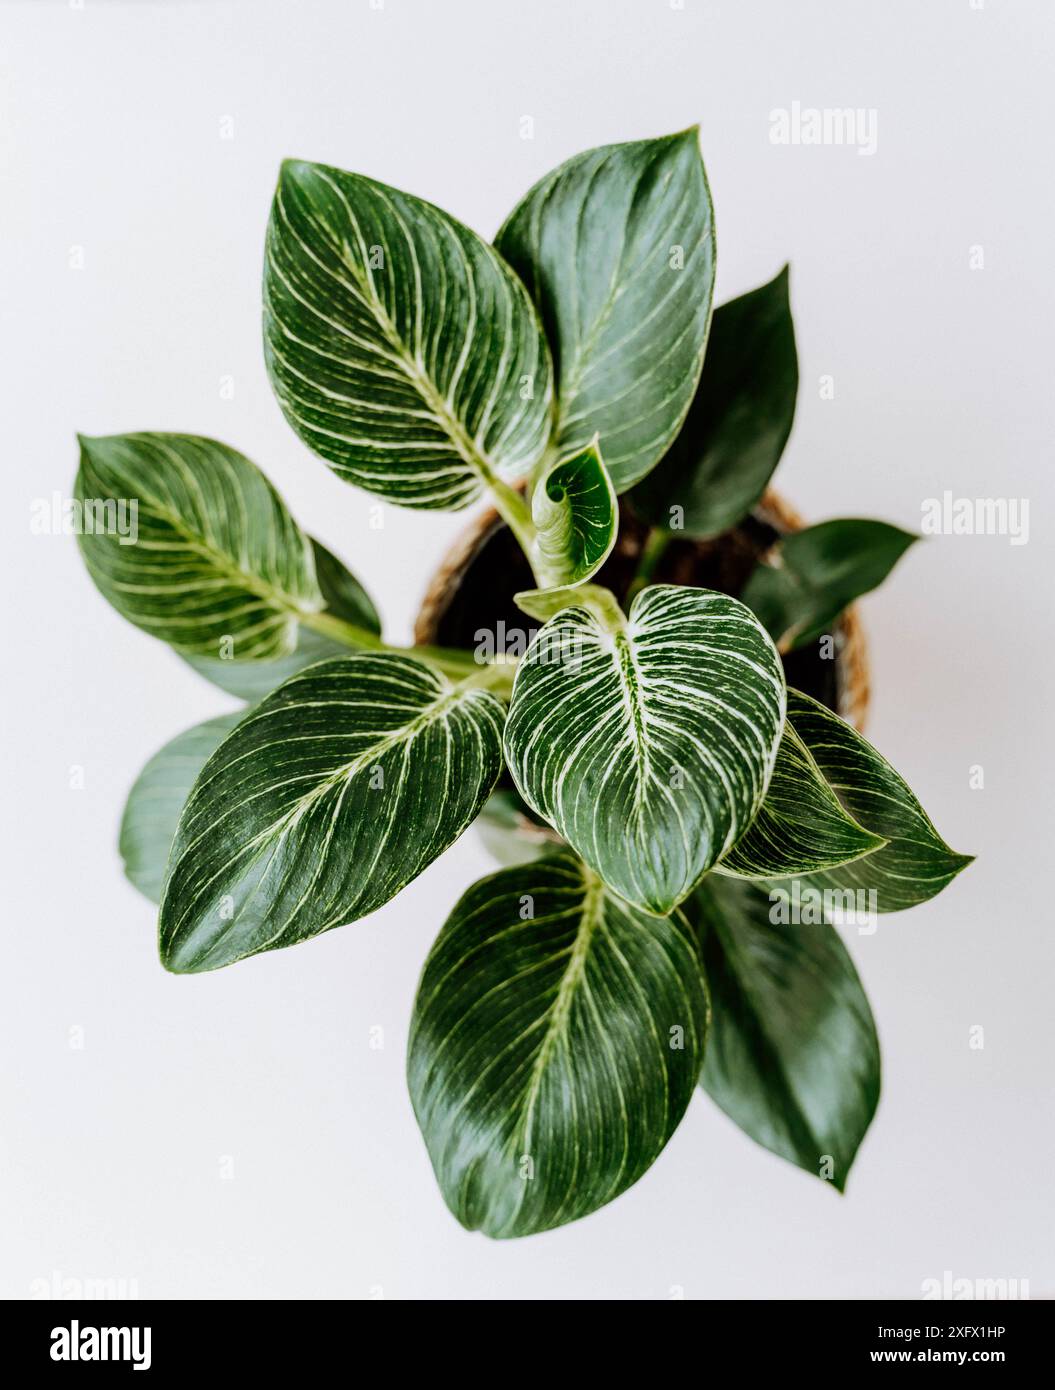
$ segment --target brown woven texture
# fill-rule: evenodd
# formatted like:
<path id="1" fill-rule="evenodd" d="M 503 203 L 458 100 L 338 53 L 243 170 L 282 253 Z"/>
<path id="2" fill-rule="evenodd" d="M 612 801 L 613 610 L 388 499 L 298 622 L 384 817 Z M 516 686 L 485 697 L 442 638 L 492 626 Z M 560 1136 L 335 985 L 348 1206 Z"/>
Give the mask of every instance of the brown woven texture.
<path id="1" fill-rule="evenodd" d="M 447 552 L 429 585 L 415 624 L 414 639 L 419 644 L 435 644 L 439 621 L 454 591 L 459 587 L 473 557 L 490 532 L 502 523 L 497 511 L 489 509 L 476 516 Z M 864 730 L 870 698 L 870 685 L 867 646 L 857 607 L 853 605 L 845 611 L 836 629 L 839 702 L 839 714 L 859 730 Z M 773 490 L 768 489 L 755 509 L 761 518 L 782 534 L 803 529 L 804 521 L 795 508 Z"/>

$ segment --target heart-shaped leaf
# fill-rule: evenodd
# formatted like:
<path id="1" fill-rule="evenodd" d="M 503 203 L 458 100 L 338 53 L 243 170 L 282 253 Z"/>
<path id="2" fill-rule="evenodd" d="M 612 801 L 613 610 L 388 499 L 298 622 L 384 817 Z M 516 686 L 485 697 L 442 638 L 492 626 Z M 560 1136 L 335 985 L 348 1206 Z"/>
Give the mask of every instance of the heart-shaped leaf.
<path id="1" fill-rule="evenodd" d="M 499 1238 L 526 1235 L 576 1220 L 612 1200 L 637 1180 L 658 1156 L 682 1117 L 700 1073 L 707 1025 L 706 991 L 692 930 L 680 912 L 666 919 L 650 917 L 617 898 L 571 854 L 564 851 L 549 859 L 492 875 L 471 887 L 447 920 L 427 960 L 416 1000 L 409 1045 L 408 1080 L 414 1107 L 444 1198 L 461 1224 Z"/>
<path id="2" fill-rule="evenodd" d="M 825 522 L 784 537 L 766 562 L 758 565 L 749 578 L 741 598 L 759 617 L 783 652 L 804 646 L 829 631 L 843 610 L 855 599 L 881 585 L 897 561 L 918 537 L 886 523 L 862 519 L 844 519 Z"/>
<path id="3" fill-rule="evenodd" d="M 257 701 L 300 670 L 319 661 L 347 655 L 349 646 L 300 623 L 297 632 L 295 650 L 286 657 L 260 661 L 240 661 L 180 654 L 197 672 L 216 686 L 248 702 Z M 367 634 L 380 636 L 381 624 L 374 605 L 360 584 L 341 562 L 316 540 L 311 539 L 317 578 L 327 612 Z"/>
<path id="4" fill-rule="evenodd" d="M 554 355 L 558 381 L 555 444 L 560 453 L 576 452 L 598 432 L 610 475 L 620 493 L 649 471 L 672 443 L 691 401 L 699 376 L 710 316 L 715 252 L 711 203 L 695 128 L 669 137 L 601 147 L 573 157 L 537 183 L 514 210 L 496 238 L 497 247 L 523 278 L 539 308 Z"/>
<path id="5" fill-rule="evenodd" d="M 155 904 L 160 902 L 169 854 L 183 807 L 205 763 L 244 716 L 244 711 L 237 711 L 205 722 L 186 730 L 167 743 L 146 763 L 129 792 L 120 828 L 119 847 L 128 880 Z"/>
<path id="6" fill-rule="evenodd" d="M 611 595 L 590 585 L 581 605 L 566 608 L 539 629 L 517 671 L 505 736 L 506 758 L 520 793 L 616 892 L 641 908 L 668 913 L 741 836 L 759 808 L 773 767 L 784 719 L 784 678 L 775 648 L 751 612 L 731 597 L 707 590 L 661 585 L 642 590 L 625 619 Z"/>
<path id="7" fill-rule="evenodd" d="M 857 973 L 836 931 L 829 924 L 775 925 L 770 919 L 770 899 L 754 885 L 709 876 L 685 906 L 699 931 L 714 1014 L 701 1084 L 727 1115 L 759 1144 L 843 1190 L 851 1164 L 875 1112 L 880 1090 L 880 1051 L 871 1012 Z"/>
<path id="8" fill-rule="evenodd" d="M 842 806 L 791 723 L 786 720 L 769 786 L 761 806 L 752 824 L 715 869 L 719 872 L 742 878 L 766 879 L 841 865 L 883 846 L 886 839 L 863 828 Z"/>
<path id="9" fill-rule="evenodd" d="M 781 456 L 792 427 L 798 382 L 797 356 L 788 293 L 787 266 L 772 282 L 718 308 L 714 314 L 700 381 L 687 416 L 667 455 L 633 491 L 633 508 L 653 524 L 698 538 L 713 537 L 740 521 L 759 500 Z"/>
<path id="10" fill-rule="evenodd" d="M 166 967 L 181 974 L 212 969 L 262 951 L 290 945 L 371 913 L 390 899 L 450 845 L 475 818 L 500 774 L 503 706 L 493 693 L 467 684 L 456 686 L 415 660 L 391 654 L 369 654 L 321 663 L 292 678 L 245 716 L 204 767 L 180 817 L 160 919 L 161 955 Z"/>
<path id="11" fill-rule="evenodd" d="M 223 644 L 236 662 L 287 657 L 296 647 L 298 618 L 324 608 L 309 542 L 263 474 L 243 455 L 215 441 L 187 435 L 144 433 L 81 440 L 81 460 L 74 493 L 84 518 L 78 539 L 89 573 L 104 596 L 130 622 L 188 654 L 215 657 Z M 136 538 L 98 524 L 107 504 L 123 504 L 136 521 Z"/>
<path id="12" fill-rule="evenodd" d="M 404 506 L 431 508 L 463 508 L 496 481 L 519 478 L 539 459 L 549 434 L 553 374 L 539 322 L 522 285 L 496 252 L 466 227 L 428 203 L 368 178 L 321 165 L 289 160 L 282 165 L 268 230 L 264 285 L 265 354 L 272 385 L 287 420 L 305 443 L 348 481 Z"/>
<path id="13" fill-rule="evenodd" d="M 938 834 L 916 797 L 898 773 L 857 731 L 819 703 L 797 691 L 788 690 L 788 718 L 844 807 L 860 824 L 889 842 L 859 859 L 837 868 L 795 875 L 800 888 L 835 893 L 844 901 L 848 893 L 859 910 L 884 913 L 902 910 L 935 897 L 974 857 L 953 852 Z"/>
<path id="14" fill-rule="evenodd" d="M 531 510 L 535 527 L 534 568 L 546 588 L 577 586 L 594 575 L 611 552 L 618 530 L 618 505 L 616 495 L 595 439 L 584 449 L 554 464 L 538 481 L 532 495 Z"/>

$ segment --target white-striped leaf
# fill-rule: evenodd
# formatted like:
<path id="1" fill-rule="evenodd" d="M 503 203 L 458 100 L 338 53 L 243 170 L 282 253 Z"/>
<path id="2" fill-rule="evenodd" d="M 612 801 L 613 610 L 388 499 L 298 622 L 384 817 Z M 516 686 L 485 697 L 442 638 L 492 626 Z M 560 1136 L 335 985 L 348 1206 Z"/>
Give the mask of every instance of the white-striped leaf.
<path id="1" fill-rule="evenodd" d="M 83 528 L 78 539 L 89 573 L 104 596 L 128 621 L 186 653 L 214 658 L 223 646 L 237 662 L 285 657 L 296 649 L 298 615 L 316 613 L 325 606 L 315 572 L 311 545 L 263 474 L 241 454 L 213 440 L 177 434 L 143 433 L 81 440 L 81 459 L 74 492 L 85 518 L 99 515 L 102 502 L 135 504 L 138 534 L 133 543 L 113 530 Z"/>
<path id="2" fill-rule="evenodd" d="M 555 447 L 562 453 L 578 450 L 598 432 L 609 471 L 620 493 L 651 469 L 672 442 L 691 402 L 700 373 L 711 311 L 715 254 L 711 203 L 695 128 L 669 137 L 601 147 L 574 157 L 543 178 L 517 206 L 497 236 L 497 247 L 523 278 L 539 308 L 554 355 L 558 381 Z"/>
<path id="3" fill-rule="evenodd" d="M 301 624 L 297 628 L 295 648 L 289 655 L 268 660 L 250 661 L 227 660 L 217 655 L 209 657 L 179 653 L 197 672 L 216 686 L 248 702 L 255 702 L 302 669 L 319 661 L 348 655 L 348 645 Z M 318 582 L 328 613 L 365 632 L 379 636 L 381 631 L 380 619 L 370 598 L 356 579 L 337 558 L 316 540 L 310 539 Z"/>
<path id="4" fill-rule="evenodd" d="M 536 534 L 533 561 L 534 571 L 547 588 L 578 586 L 596 573 L 611 552 L 618 530 L 618 505 L 615 492 L 595 439 L 583 449 L 551 466 L 538 481 L 532 494 L 531 508 Z"/>
<path id="5" fill-rule="evenodd" d="M 183 807 L 195 781 L 209 758 L 244 716 L 244 711 L 237 711 L 205 722 L 184 731 L 165 745 L 146 763 L 129 792 L 119 832 L 119 848 L 126 876 L 152 903 L 160 902 L 169 854 Z"/>
<path id="6" fill-rule="evenodd" d="M 615 897 L 569 851 L 537 863 L 499 872 L 475 884 L 454 908 L 427 960 L 416 1000 L 409 1045 L 408 1080 L 414 1107 L 444 1198 L 461 1224 L 494 1237 L 514 1237 L 547 1230 L 587 1215 L 628 1189 L 656 1159 L 681 1119 L 699 1077 L 708 1019 L 706 988 L 691 927 L 679 912 L 666 919 L 648 916 Z"/>
<path id="7" fill-rule="evenodd" d="M 629 901 L 654 913 L 668 913 L 745 831 L 761 804 L 772 771 L 784 719 L 785 685 L 777 652 L 755 616 L 735 599 L 709 590 L 661 585 L 641 590 L 625 619 L 608 592 L 590 586 L 584 605 L 565 608 L 538 631 L 517 671 L 505 736 L 506 758 L 519 791 L 531 808 L 548 820 L 608 884 Z"/>
<path id="8" fill-rule="evenodd" d="M 883 846 L 887 840 L 863 828 L 841 804 L 791 723 L 786 720 L 773 772 L 763 803 L 748 829 L 716 867 L 718 871 L 738 878 L 765 879 L 832 867 L 850 862 Z"/>
<path id="9" fill-rule="evenodd" d="M 496 252 L 467 228 L 427 202 L 367 178 L 318 164 L 289 160 L 282 165 L 268 229 L 264 285 L 265 354 L 272 384 L 286 418 L 305 443 L 348 481 L 404 506 L 454 509 L 469 505 L 493 478 L 509 481 L 527 472 L 543 452 L 549 433 L 553 373 L 539 321 L 522 285 Z"/>
<path id="10" fill-rule="evenodd" d="M 941 838 L 915 796 L 894 768 L 853 728 L 812 698 L 795 691 L 788 691 L 788 718 L 844 807 L 866 828 L 888 842 L 864 857 L 836 868 L 795 875 L 801 888 L 855 895 L 853 902 L 858 910 L 888 912 L 903 910 L 935 897 L 974 857 L 956 853 Z"/>
<path id="11" fill-rule="evenodd" d="M 773 923 L 769 898 L 754 885 L 708 876 L 684 907 L 700 936 L 714 1017 L 700 1084 L 743 1131 L 764 1147 L 843 1190 L 853 1159 L 874 1115 L 880 1092 L 880 1050 L 871 1011 L 855 968 L 835 929 L 823 920 L 809 924 Z"/>
<path id="12" fill-rule="evenodd" d="M 492 692 L 452 684 L 415 660 L 391 654 L 369 654 L 321 663 L 292 678 L 246 715 L 205 766 L 185 806 L 174 843 L 160 918 L 161 956 L 168 969 L 182 973 L 209 970 L 262 951 L 290 945 L 370 913 L 389 900 L 451 844 L 475 818 L 500 774 L 503 706 Z"/>

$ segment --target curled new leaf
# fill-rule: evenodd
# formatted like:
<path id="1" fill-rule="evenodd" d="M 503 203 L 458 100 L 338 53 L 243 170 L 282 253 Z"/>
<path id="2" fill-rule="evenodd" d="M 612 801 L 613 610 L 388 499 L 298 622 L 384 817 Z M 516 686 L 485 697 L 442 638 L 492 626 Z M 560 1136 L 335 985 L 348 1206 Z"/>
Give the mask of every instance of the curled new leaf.
<path id="1" fill-rule="evenodd" d="M 204 766 L 181 815 L 159 920 L 162 962 L 176 973 L 210 970 L 259 952 L 290 945 L 370 913 L 388 901 L 455 840 L 477 815 L 500 773 L 503 706 L 494 694 L 468 685 L 455 686 L 416 661 L 392 654 L 370 654 L 321 663 L 290 679 L 245 717 Z"/>
<path id="2" fill-rule="evenodd" d="M 429 203 L 368 178 L 318 164 L 288 160 L 282 165 L 268 229 L 264 285 L 265 356 L 272 384 L 285 417 L 304 442 L 350 482 L 404 506 L 453 509 L 468 506 L 493 480 L 512 480 L 527 472 L 541 455 L 549 433 L 552 384 L 548 350 L 524 287 L 496 252 L 470 230 Z"/>
<path id="3" fill-rule="evenodd" d="M 706 989 L 691 928 L 679 912 L 668 918 L 649 917 L 618 898 L 571 854 L 564 850 L 553 857 L 492 875 L 470 888 L 449 916 L 426 963 L 415 1005 L 408 1055 L 408 1079 L 413 1105 L 444 1197 L 460 1223 L 495 1237 L 514 1237 L 550 1229 L 595 1211 L 632 1185 L 656 1159 L 679 1122 L 699 1077 L 707 1026 Z"/>
<path id="4" fill-rule="evenodd" d="M 599 432 L 605 462 L 620 493 L 651 469 L 672 441 L 691 401 L 700 370 L 710 317 L 715 259 L 712 208 L 695 128 L 665 138 L 605 146 L 577 155 L 548 174 L 522 199 L 499 233 L 495 244 L 523 279 L 539 309 L 554 353 L 557 376 L 555 443 L 562 453 L 577 451 Z"/>
<path id="5" fill-rule="evenodd" d="M 536 529 L 535 568 L 547 588 L 577 585 L 591 578 L 605 561 L 614 544 L 618 528 L 618 504 L 612 484 L 595 439 L 583 450 L 557 462 L 539 479 L 532 495 L 532 517 Z"/>
<path id="6" fill-rule="evenodd" d="M 784 680 L 776 650 L 750 611 L 726 594 L 685 587 L 649 586 L 637 596 L 626 619 L 608 591 L 587 585 L 581 606 L 565 607 L 536 634 L 516 674 L 505 738 L 506 759 L 521 795 L 534 811 L 547 819 L 614 891 L 647 911 L 669 913 L 742 834 L 759 808 L 773 768 L 784 717 Z"/>

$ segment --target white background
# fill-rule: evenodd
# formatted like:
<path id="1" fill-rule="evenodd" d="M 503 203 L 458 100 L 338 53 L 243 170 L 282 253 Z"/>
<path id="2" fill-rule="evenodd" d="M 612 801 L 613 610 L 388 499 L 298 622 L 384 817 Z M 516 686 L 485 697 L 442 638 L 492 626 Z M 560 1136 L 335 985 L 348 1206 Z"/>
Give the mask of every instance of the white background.
<path id="1" fill-rule="evenodd" d="M 447 1 L 125 3 L 0 5 L 3 294 L 5 647 L 17 653 L 5 679 L 4 953 L 0 962 L 0 1292 L 24 1298 L 38 1279 L 127 1278 L 146 1296 L 585 1298 L 918 1296 L 928 1277 L 1028 1278 L 1033 1296 L 1055 1293 L 1052 1228 L 1050 655 L 1053 304 L 1051 191 L 1053 10 L 1042 0 L 709 3 L 656 0 Z M 358 170 L 432 199 L 489 236 L 522 192 L 554 164 L 590 145 L 669 132 L 697 121 L 717 210 L 720 302 L 763 282 L 790 258 L 802 377 L 799 414 L 778 482 L 808 516 L 876 515 L 918 530 L 922 499 L 942 494 L 1031 498 L 1029 545 L 994 536 L 937 538 L 913 548 L 895 577 L 864 605 L 876 688 L 869 734 L 907 776 L 951 844 L 980 858 L 941 898 L 850 943 L 874 1006 L 884 1050 L 884 1098 L 844 1197 L 754 1146 L 700 1095 L 651 1173 L 611 1207 L 560 1232 L 505 1244 L 462 1232 L 440 1200 L 404 1088 L 402 1053 L 418 969 L 444 917 L 465 884 L 491 866 L 473 833 L 371 920 L 209 976 L 172 978 L 156 962 L 152 908 L 122 879 L 114 839 L 125 792 L 147 756 L 178 731 L 233 704 L 111 611 L 86 578 L 72 538 L 30 534 L 31 500 L 72 486 L 75 431 L 178 430 L 221 437 L 261 464 L 304 524 L 347 560 L 382 604 L 391 636 L 405 639 L 430 570 L 465 519 L 386 509 L 384 531 L 368 529 L 369 499 L 331 476 L 286 427 L 264 378 L 259 329 L 262 238 L 279 159 L 293 155 Z M 793 103 L 877 110 L 878 150 L 771 145 L 769 111 Z M 819 399 L 820 375 L 835 377 L 835 400 Z"/>

